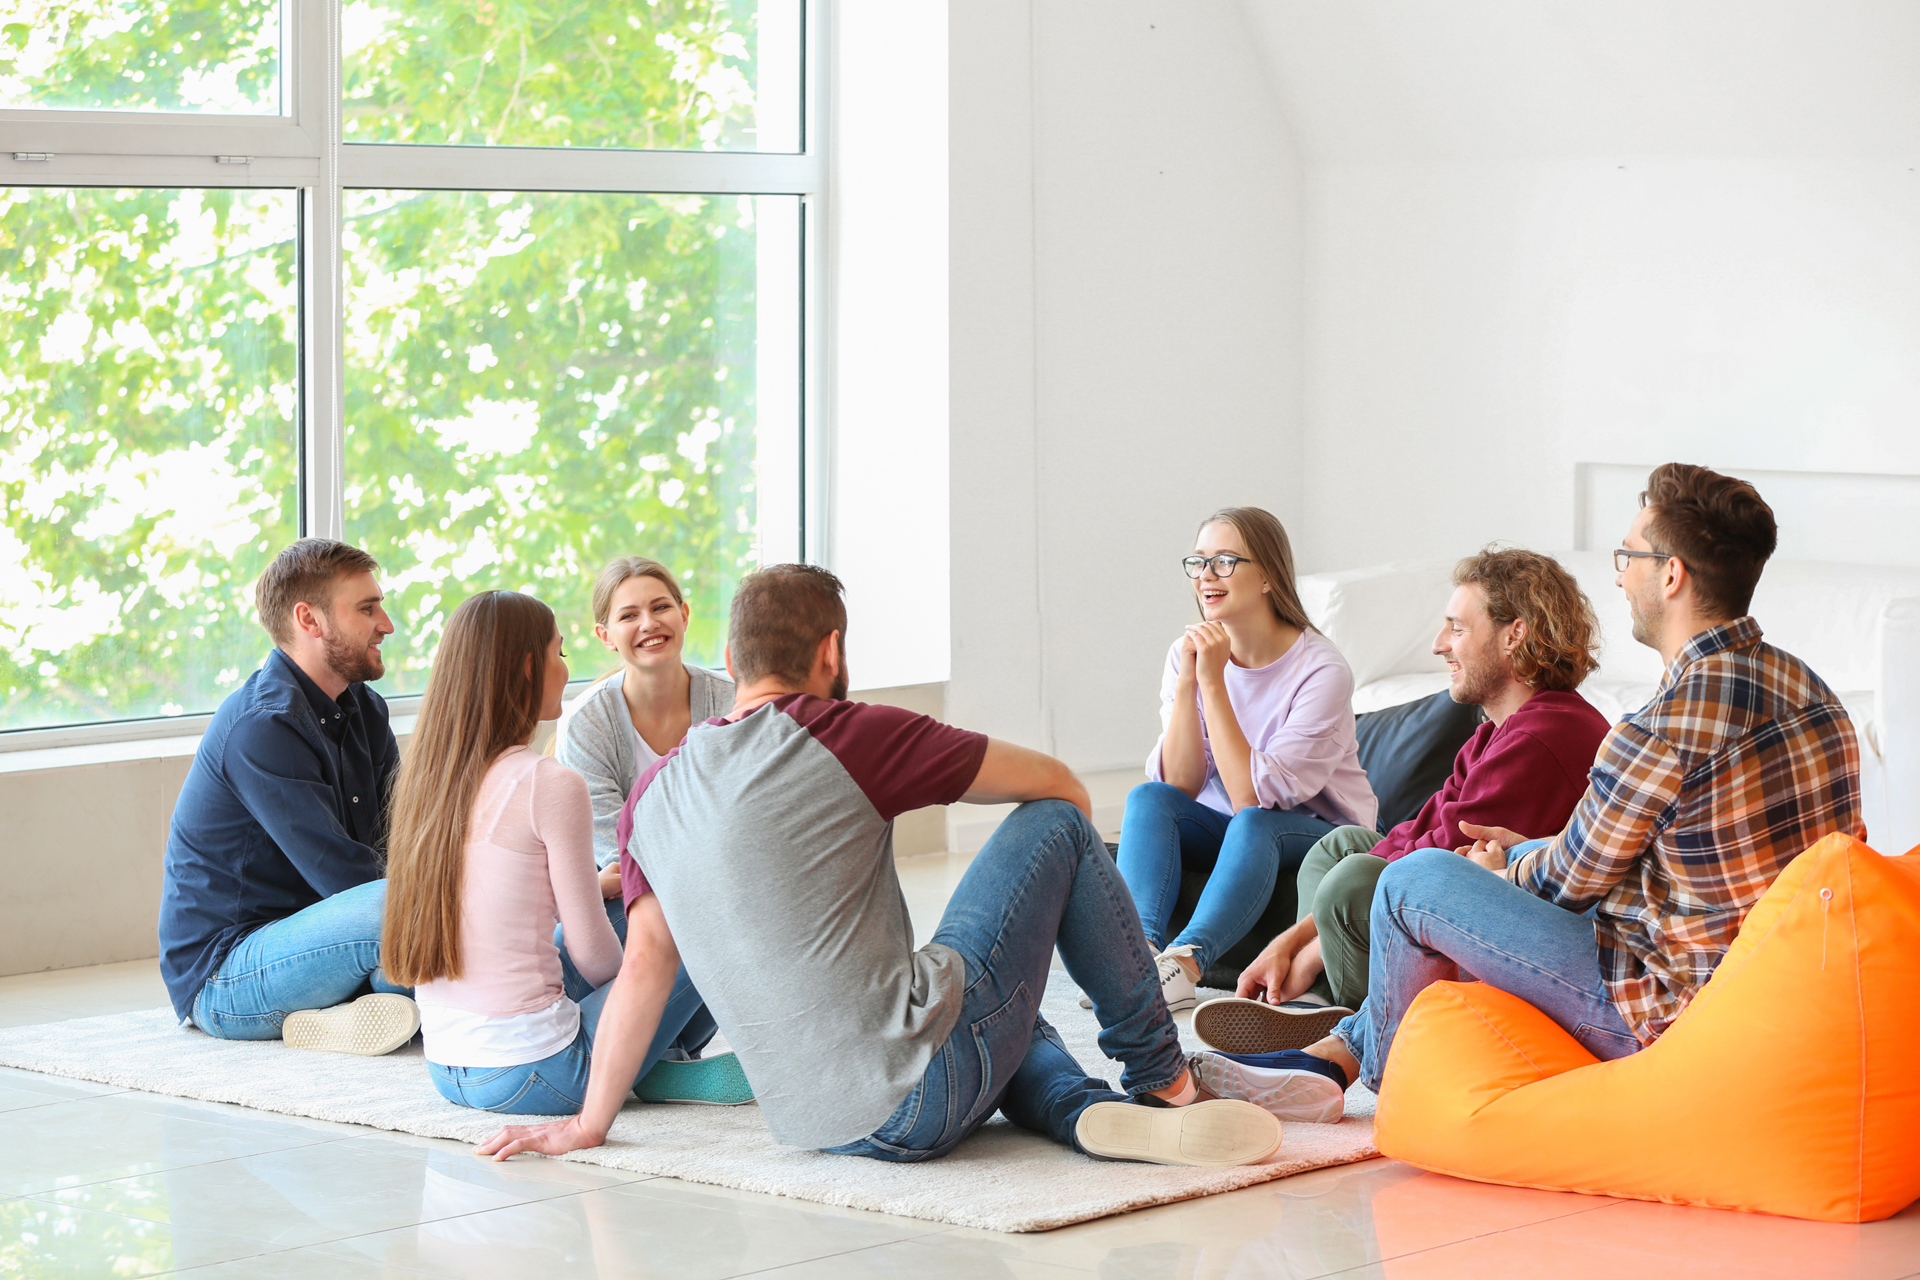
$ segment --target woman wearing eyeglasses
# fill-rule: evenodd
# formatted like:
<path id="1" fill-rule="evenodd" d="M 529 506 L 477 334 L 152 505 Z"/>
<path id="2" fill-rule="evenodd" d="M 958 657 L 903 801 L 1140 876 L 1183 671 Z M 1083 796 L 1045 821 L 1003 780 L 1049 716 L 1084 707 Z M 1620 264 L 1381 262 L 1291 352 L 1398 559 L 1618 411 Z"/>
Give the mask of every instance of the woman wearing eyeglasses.
<path id="1" fill-rule="evenodd" d="M 1339 825 L 1376 826 L 1377 803 L 1358 760 L 1350 667 L 1335 647 L 1311 626 L 1297 593 L 1288 538 L 1278 519 L 1260 508 L 1235 507 L 1208 516 L 1183 567 L 1193 582 L 1201 621 L 1189 625 L 1170 647 L 1161 690 L 1163 732 L 1145 766 L 1150 781 L 1131 790 L 1125 812 L 1117 861 L 1159 960 L 1162 991 L 1175 1012 L 1195 1005 L 1194 986 L 1207 967 L 1251 928 L 1266 906 L 1279 874 L 1295 872 L 1312 845 Z M 1165 937 L 1185 867 L 1206 870 L 1208 881 L 1186 927 L 1170 941 Z"/>

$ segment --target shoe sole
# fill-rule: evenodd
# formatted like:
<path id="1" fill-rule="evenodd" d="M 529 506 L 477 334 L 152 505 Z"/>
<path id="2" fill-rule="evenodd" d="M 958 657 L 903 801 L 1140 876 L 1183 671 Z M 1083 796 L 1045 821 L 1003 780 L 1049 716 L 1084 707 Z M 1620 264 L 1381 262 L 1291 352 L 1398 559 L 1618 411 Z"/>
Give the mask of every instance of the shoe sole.
<path id="1" fill-rule="evenodd" d="M 375 992 L 349 1003 L 325 1009 L 296 1011 L 288 1015 L 282 1026 L 282 1039 L 289 1048 L 370 1056 L 385 1055 L 409 1043 L 420 1027 L 419 1011 L 414 1001 L 404 996 Z"/>
<path id="2" fill-rule="evenodd" d="M 753 1092 L 735 1053 L 729 1052 L 712 1058 L 681 1062 L 658 1062 L 635 1086 L 634 1093 L 644 1102 L 731 1106 L 743 1105 L 754 1101 Z"/>
<path id="3" fill-rule="evenodd" d="M 1204 1089 L 1218 1097 L 1249 1102 L 1274 1116 L 1277 1120 L 1304 1123 L 1337 1123 L 1344 1116 L 1344 1090 L 1330 1079 L 1311 1070 L 1250 1067 L 1213 1054 L 1195 1054 L 1190 1060 L 1190 1067 Z"/>
<path id="4" fill-rule="evenodd" d="M 1082 1151 L 1097 1158 L 1178 1166 L 1222 1167 L 1257 1163 L 1272 1155 L 1281 1145 L 1282 1125 L 1270 1112 L 1242 1101 L 1213 1099 L 1182 1107 L 1156 1108 L 1135 1103 L 1101 1102 L 1090 1105 L 1077 1119 L 1075 1136 Z"/>
<path id="5" fill-rule="evenodd" d="M 1197 1005 L 1191 1022 L 1194 1034 L 1205 1045 L 1222 1053 L 1255 1054 L 1305 1048 L 1328 1036 L 1336 1025 L 1354 1011 L 1339 1007 L 1312 1008 L 1294 1011 L 1243 998 L 1216 998 Z"/>

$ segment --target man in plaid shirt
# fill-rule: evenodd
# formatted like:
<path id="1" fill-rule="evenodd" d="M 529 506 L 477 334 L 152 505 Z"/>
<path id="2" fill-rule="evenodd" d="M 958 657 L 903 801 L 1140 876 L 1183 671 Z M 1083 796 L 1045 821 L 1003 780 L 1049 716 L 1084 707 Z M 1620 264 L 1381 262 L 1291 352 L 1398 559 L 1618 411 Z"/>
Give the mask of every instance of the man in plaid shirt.
<path id="1" fill-rule="evenodd" d="M 1530 840 L 1506 828 L 1461 826 L 1477 842 L 1467 849 L 1414 851 L 1382 874 L 1375 900 L 1369 1000 L 1325 1039 L 1301 1052 L 1269 1053 L 1247 1063 L 1262 1070 L 1328 1069 L 1378 1088 L 1397 1025 L 1418 992 L 1434 981 L 1478 978 L 1519 996 L 1543 1011 L 1602 1060 L 1626 1056 L 1658 1038 L 1710 977 L 1751 907 L 1790 860 L 1829 832 L 1863 835 L 1855 732 L 1836 694 L 1800 660 L 1763 642 L 1760 625 L 1745 612 L 1777 535 L 1771 511 L 1750 484 L 1677 462 L 1656 468 L 1616 561 L 1637 640 L 1660 651 L 1668 666 L 1653 700 L 1604 739 L 1586 792 L 1565 829 L 1549 840 Z"/>

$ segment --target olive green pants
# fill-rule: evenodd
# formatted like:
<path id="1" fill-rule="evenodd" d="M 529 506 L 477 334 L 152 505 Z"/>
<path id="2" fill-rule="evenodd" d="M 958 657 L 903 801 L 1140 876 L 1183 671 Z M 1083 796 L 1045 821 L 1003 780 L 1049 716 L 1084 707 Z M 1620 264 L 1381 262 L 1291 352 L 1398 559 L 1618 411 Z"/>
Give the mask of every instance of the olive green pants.
<path id="1" fill-rule="evenodd" d="M 1325 972 L 1312 989 L 1337 1005 L 1358 1009 L 1368 994 L 1370 910 L 1377 882 L 1388 862 L 1367 852 L 1383 838 L 1377 830 L 1358 826 L 1341 826 L 1319 840 L 1305 856 L 1297 876 L 1299 917 L 1311 914 L 1317 926 Z"/>

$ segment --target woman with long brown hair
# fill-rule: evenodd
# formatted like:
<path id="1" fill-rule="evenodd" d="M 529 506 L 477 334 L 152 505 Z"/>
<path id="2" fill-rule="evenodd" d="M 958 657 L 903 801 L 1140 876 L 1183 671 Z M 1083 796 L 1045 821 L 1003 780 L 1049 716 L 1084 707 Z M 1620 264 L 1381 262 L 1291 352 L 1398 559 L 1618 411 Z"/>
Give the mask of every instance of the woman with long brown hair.
<path id="1" fill-rule="evenodd" d="M 528 749 L 539 722 L 557 717 L 568 674 L 555 617 L 545 603 L 519 593 L 492 590 L 466 600 L 450 617 L 394 789 L 381 963 L 415 988 L 431 1077 L 440 1095 L 460 1105 L 513 1113 L 564 1115 L 579 1111 L 585 1098 L 594 1033 L 611 981 L 622 967 L 621 947 L 603 910 L 593 855 L 593 816 L 585 782 L 572 769 Z M 750 1096 L 736 1058 L 730 1054 L 676 1066 L 676 1090 L 693 1100 L 739 1102 Z M 703 1002 L 682 969 L 671 981 L 657 1035 L 631 1079 L 638 1083 L 674 1043 Z M 556 919 L 563 924 L 583 984 L 569 991 L 553 936 Z"/>
<path id="2" fill-rule="evenodd" d="M 1293 873 L 1314 843 L 1340 825 L 1375 826 L 1378 805 L 1358 760 L 1350 669 L 1338 650 L 1311 626 L 1297 592 L 1290 544 L 1278 519 L 1260 508 L 1235 506 L 1205 519 L 1183 567 L 1192 582 L 1201 621 L 1187 626 L 1170 648 L 1161 688 L 1163 734 L 1146 762 L 1148 781 L 1129 792 L 1117 861 L 1159 960 L 1163 993 L 1175 1011 L 1192 1007 L 1200 975 L 1259 920 L 1281 872 Z M 1188 924 L 1171 941 L 1165 938 L 1185 867 L 1207 870 L 1208 880 Z"/>

